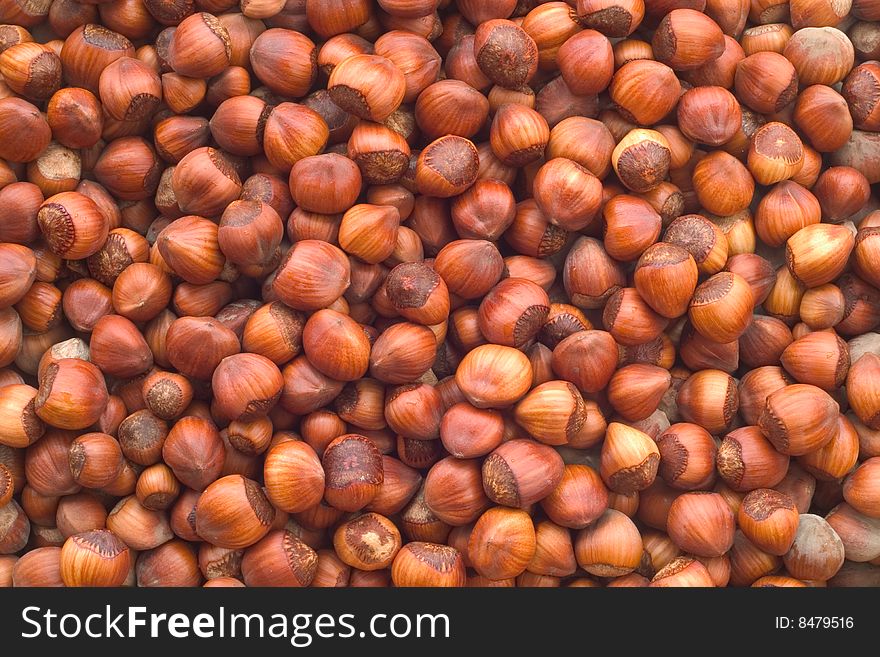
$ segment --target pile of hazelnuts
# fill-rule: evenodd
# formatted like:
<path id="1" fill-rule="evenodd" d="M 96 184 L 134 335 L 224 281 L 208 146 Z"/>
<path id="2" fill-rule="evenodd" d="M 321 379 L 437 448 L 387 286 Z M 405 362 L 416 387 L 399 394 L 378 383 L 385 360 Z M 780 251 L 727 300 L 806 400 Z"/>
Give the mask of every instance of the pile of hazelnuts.
<path id="1" fill-rule="evenodd" d="M 880 0 L 0 0 L 0 586 L 880 586 L 880 287 L 880 204 L 872 194 L 880 169 Z"/>

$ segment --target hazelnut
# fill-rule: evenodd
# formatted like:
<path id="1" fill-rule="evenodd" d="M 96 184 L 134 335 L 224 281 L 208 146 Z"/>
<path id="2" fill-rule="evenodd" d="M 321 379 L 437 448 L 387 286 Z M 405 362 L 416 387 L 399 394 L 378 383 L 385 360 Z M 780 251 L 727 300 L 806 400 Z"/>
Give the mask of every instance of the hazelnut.
<path id="1" fill-rule="evenodd" d="M 556 62 L 562 76 L 572 93 L 579 95 L 596 94 L 606 90 L 614 73 L 614 62 L 611 43 L 605 35 L 592 29 L 587 29 L 570 36 L 559 49 Z"/>
<path id="2" fill-rule="evenodd" d="M 136 497 L 132 495 L 119 501 L 107 516 L 107 528 L 132 549 L 141 550 L 149 550 L 155 548 L 171 539 L 173 535 L 167 518 L 163 512 L 150 510 L 142 506 Z"/>
<path id="3" fill-rule="evenodd" d="M 877 470 L 880 463 L 876 457 L 867 459 L 845 478 L 843 484 L 843 496 L 848 504 L 861 513 L 871 517 L 877 517 L 876 507 L 874 503 L 877 498 L 877 493 L 875 481 L 872 477 Z"/>
<path id="4" fill-rule="evenodd" d="M 793 119 L 796 125 L 815 149 L 821 152 L 832 152 L 844 146 L 852 133 L 853 121 L 849 112 L 846 99 L 832 88 L 821 84 L 816 84 L 803 89 L 798 96 L 794 106 Z"/>
<path id="5" fill-rule="evenodd" d="M 763 185 L 768 185 L 791 178 L 799 172 L 804 163 L 804 150 L 802 142 L 795 132 L 788 126 L 779 122 L 769 122 L 757 130 L 752 137 L 748 152 L 748 167 L 757 182 Z"/>
<path id="6" fill-rule="evenodd" d="M 663 368 L 647 364 L 637 363 L 626 365 L 617 370 L 609 381 L 607 391 L 609 403 L 625 420 L 635 422 L 649 417 L 658 407 L 661 400 L 671 383 L 671 377 L 668 371 Z"/>
<path id="7" fill-rule="evenodd" d="M 668 320 L 654 312 L 641 296 L 635 288 L 621 288 L 609 297 L 604 309 L 602 318 L 604 327 L 618 343 L 627 346 L 634 346 L 647 343 L 659 336 L 667 326 Z"/>
<path id="8" fill-rule="evenodd" d="M 602 447 L 600 471 L 603 479 L 612 491 L 623 493 L 642 490 L 650 486 L 656 476 L 660 458 L 656 444 L 644 433 L 632 427 L 612 421 L 608 426 L 604 443 Z"/>
<path id="9" fill-rule="evenodd" d="M 541 507 L 554 523 L 566 528 L 583 529 L 599 518 L 608 506 L 608 492 L 598 472 L 587 465 L 570 464 L 564 467 L 562 478 L 554 490 L 541 501 Z"/>
<path id="10" fill-rule="evenodd" d="M 305 157 L 316 155 L 322 151 L 326 145 L 329 137 L 329 128 L 320 114 L 304 105 L 292 103 L 281 103 L 275 107 L 266 119 L 263 134 L 263 149 L 270 164 L 282 172 L 287 172 L 296 162 Z"/>
<path id="11" fill-rule="evenodd" d="M 579 0 L 576 6 L 578 21 L 586 27 L 597 30 L 609 37 L 624 37 L 629 35 L 637 28 L 644 18 L 645 8 L 643 3 L 636 0 Z"/>
<path id="12" fill-rule="evenodd" d="M 563 379 L 572 383 L 580 390 L 589 393 L 597 392 L 607 385 L 617 367 L 618 359 L 615 340 L 609 332 L 595 330 L 575 332 L 560 342 L 553 351 L 551 364 L 554 372 Z"/>
<path id="13" fill-rule="evenodd" d="M 781 453 L 795 455 L 801 455 L 822 447 L 832 439 L 837 429 L 837 418 L 838 404 L 826 392 L 815 386 L 806 384 L 794 384 L 770 394 L 767 399 L 766 405 L 759 419 L 761 430 Z"/>
<path id="14" fill-rule="evenodd" d="M 641 59 L 627 62 L 616 71 L 609 87 L 610 98 L 618 107 L 623 117 L 644 127 L 660 122 L 678 103 L 681 92 L 681 84 L 673 70 L 665 64 L 651 59 Z"/>
<path id="15" fill-rule="evenodd" d="M 272 287 L 284 303 L 297 310 L 316 310 L 327 307 L 342 295 L 350 284 L 350 266 L 345 254 L 338 248 L 320 240 L 302 240 L 292 246 L 282 261 L 276 274 Z"/>
<path id="16" fill-rule="evenodd" d="M 334 67 L 328 82 L 328 90 L 333 101 L 344 110 L 362 119 L 382 122 L 396 110 L 403 100 L 406 90 L 406 83 L 403 73 L 392 61 L 379 55 L 361 54 L 347 58 Z"/>
<path id="17" fill-rule="evenodd" d="M 49 424 L 64 429 L 83 429 L 95 423 L 103 412 L 108 400 L 108 395 L 104 378 L 99 369 L 87 361 L 65 358 L 49 365 L 41 378 L 39 391 L 32 403 L 38 417 Z M 33 434 L 36 429 L 26 429 Z"/>
<path id="18" fill-rule="evenodd" d="M 618 577 L 634 571 L 640 564 L 643 552 L 642 538 L 635 524 L 625 514 L 609 508 L 593 523 L 576 534 L 574 544 L 575 555 L 578 565 L 589 573 L 599 577 Z"/>
<path id="19" fill-rule="evenodd" d="M 189 16 L 178 24 L 171 37 L 168 47 L 168 63 L 179 74 L 195 78 L 209 78 L 222 72 L 230 63 L 232 52 L 229 32 L 215 16 L 209 13 L 201 12 Z"/>
<path id="20" fill-rule="evenodd" d="M 549 381 L 536 387 L 517 403 L 514 412 L 515 421 L 538 441 L 551 445 L 566 444 L 580 432 L 586 420 L 586 411 L 582 397 L 576 387 L 570 383 L 562 381 Z"/>
<path id="21" fill-rule="evenodd" d="M 222 441 L 216 427 L 210 421 L 194 416 L 187 416 L 176 422 L 162 442 L 161 432 L 157 435 L 162 460 L 172 469 L 176 478 L 185 485 L 196 490 L 202 490 L 219 477 L 223 466 L 223 458 Z M 156 462 L 158 458 L 148 460 Z"/>
<path id="22" fill-rule="evenodd" d="M 333 543 L 336 553 L 343 562 L 354 568 L 369 571 L 384 569 L 391 565 L 401 547 L 401 537 L 397 528 L 391 520 L 376 513 L 366 513 L 339 526 L 334 532 Z"/>
<path id="23" fill-rule="evenodd" d="M 123 455 L 119 444 L 113 437 L 106 434 L 96 432 L 83 434 L 76 438 L 69 447 L 69 464 L 75 482 L 88 488 L 100 488 L 110 484 L 121 474 L 124 464 Z"/>
<path id="24" fill-rule="evenodd" d="M 383 482 L 383 473 L 381 457 L 377 448 L 368 438 L 355 434 L 347 434 L 337 438 L 329 444 L 324 453 L 322 460 L 326 478 L 325 498 L 329 504 L 343 511 L 356 511 L 367 505 L 376 495 Z"/>
<path id="25" fill-rule="evenodd" d="M 548 521 L 541 521 L 535 526 L 536 542 L 536 548 L 535 555 L 527 567 L 527 572 L 555 577 L 563 577 L 573 574 L 577 568 L 570 532 L 565 528 Z"/>
<path id="26" fill-rule="evenodd" d="M 479 464 L 476 460 L 447 457 L 434 464 L 425 476 L 424 491 L 424 500 L 429 509 L 439 520 L 453 526 L 465 525 L 475 521 L 490 504 L 483 490 L 483 483 Z"/>
<path id="27" fill-rule="evenodd" d="M 719 343 L 731 342 L 739 338 L 751 322 L 754 301 L 751 288 L 746 280 L 733 272 L 721 272 L 711 277 L 696 288 L 689 305 L 688 316 L 695 329 L 705 337 Z"/>
<path id="28" fill-rule="evenodd" d="M 739 399 L 735 380 L 728 374 L 718 370 L 701 370 L 688 377 L 678 391 L 677 400 L 678 408 L 684 420 L 700 425 L 711 433 L 719 433 L 725 430 L 732 422 L 739 406 Z"/>
<path id="29" fill-rule="evenodd" d="M 796 17 L 799 13 L 795 8 L 792 12 L 792 24 L 796 30 L 786 44 L 782 53 L 792 64 L 797 71 L 799 83 L 802 88 L 816 84 L 832 86 L 842 81 L 853 67 L 854 51 L 852 42 L 843 32 L 829 25 L 820 26 L 816 23 L 802 24 Z"/>
<path id="30" fill-rule="evenodd" d="M 523 508 L 544 498 L 553 491 L 562 478 L 564 469 L 561 457 L 549 447 L 528 440 L 516 439 L 504 443 L 493 451 L 484 462 L 482 468 L 483 487 L 491 500 L 506 506 Z"/>
<path id="31" fill-rule="evenodd" d="M 61 577 L 60 567 L 61 561 L 61 547 L 43 547 L 34 549 L 24 554 L 12 567 L 12 585 L 20 587 L 61 587 L 65 585 Z"/>
<path id="32" fill-rule="evenodd" d="M 417 379 L 430 369 L 435 360 L 438 347 L 436 337 L 429 327 L 407 322 L 402 322 L 391 326 L 381 333 L 375 341 L 369 354 L 371 375 L 381 381 L 394 384 L 408 383 Z"/>
<path id="33" fill-rule="evenodd" d="M 265 357 L 254 354 L 234 354 L 223 359 L 217 366 L 212 375 L 212 387 L 215 397 L 216 408 L 219 413 L 232 420 L 250 421 L 266 415 L 273 408 L 280 396 L 283 385 L 283 377 L 275 364 Z"/>
<path id="34" fill-rule="evenodd" d="M 657 572 L 649 585 L 651 587 L 705 587 L 714 586 L 714 581 L 706 566 L 699 561 L 689 557 L 678 557 Z"/>
<path id="35" fill-rule="evenodd" d="M 306 355 L 317 369 L 331 378 L 342 381 L 351 381 L 365 376 L 369 366 L 370 344 L 361 327 L 348 316 L 330 309 L 316 311 L 305 324 L 303 331 L 303 348 Z"/>
<path id="36" fill-rule="evenodd" d="M 837 334 L 822 332 L 813 332 L 793 342 L 785 348 L 780 357 L 780 362 L 789 374 L 800 383 L 811 384 L 828 391 L 833 391 L 844 384 L 850 364 L 849 350 L 847 345 Z"/>
<path id="37" fill-rule="evenodd" d="M 474 568 L 479 574 L 493 580 L 515 577 L 524 571 L 535 555 L 537 547 L 535 529 L 532 520 L 525 511 L 500 507 L 496 507 L 486 511 L 476 523 L 468 541 L 468 557 Z"/>
<path id="38" fill-rule="evenodd" d="M 32 42 L 22 42 L 4 49 L 0 57 L 0 72 L 9 88 L 31 100 L 40 101 L 49 99 L 60 87 L 62 62 L 59 57 L 49 46 Z"/>
<path id="39" fill-rule="evenodd" d="M 200 537 L 220 547 L 235 549 L 245 548 L 256 543 L 268 532 L 276 512 L 257 483 L 238 475 L 230 475 L 219 479 L 209 485 L 201 495 L 195 508 L 195 527 Z"/>
<path id="40" fill-rule="evenodd" d="M 789 456 L 776 451 L 773 444 L 764 437 L 759 427 L 747 426 L 733 431 L 726 435 L 718 449 L 716 460 L 716 466 L 719 474 L 728 486 L 739 492 L 745 492 L 760 488 L 768 488 L 776 485 L 785 477 L 789 463 Z"/>
<path id="41" fill-rule="evenodd" d="M 445 198 L 457 195 L 465 191 L 476 179 L 479 158 L 475 147 L 468 139 L 449 134 L 434 141 L 424 148 L 418 158 L 416 169 L 416 185 L 420 193 L 430 196 Z"/>
<path id="42" fill-rule="evenodd" d="M 783 557 L 783 563 L 790 574 L 795 577 L 808 580 L 826 581 L 837 573 L 844 561 L 845 548 L 839 536 L 825 519 L 812 514 L 801 514 L 793 544 L 789 550 Z"/>
<path id="43" fill-rule="evenodd" d="M 184 156 L 176 166 L 172 175 L 172 185 L 180 210 L 185 213 L 197 214 L 210 217 L 219 215 L 228 204 L 237 198 L 241 192 L 241 180 L 228 158 L 223 152 L 209 147 L 196 149 Z"/>
<path id="44" fill-rule="evenodd" d="M 668 485 L 677 489 L 690 490 L 701 488 L 712 479 L 715 468 L 716 445 L 710 434 L 700 426 L 692 423 L 677 423 L 672 425 L 658 437 L 657 444 L 660 455 L 658 474 Z"/>
<path id="45" fill-rule="evenodd" d="M 29 162 L 37 158 L 49 144 L 51 139 L 51 128 L 37 108 L 25 100 L 15 97 L 0 98 L 0 127 L 5 137 L 4 142 L 0 147 L 0 157 L 11 162 Z"/>
<path id="46" fill-rule="evenodd" d="M 274 27 L 261 33 L 254 39 L 249 52 L 249 62 L 253 67 L 255 75 L 273 92 L 288 98 L 298 98 L 307 94 L 317 78 L 317 52 L 315 44 L 306 36 L 295 30 Z"/>
<path id="47" fill-rule="evenodd" d="M 318 557 L 315 551 L 289 530 L 279 529 L 271 532 L 245 550 L 241 565 L 242 577 L 247 586 L 273 586 L 302 587 L 309 586 L 314 579 L 317 567 Z"/>
<path id="48" fill-rule="evenodd" d="M 61 549 L 60 564 L 61 578 L 66 586 L 120 586 L 128 575 L 131 565 L 130 549 L 113 532 L 106 530 L 94 530 L 75 535 L 68 538 Z"/>
<path id="49" fill-rule="evenodd" d="M 443 412 L 443 402 L 439 391 L 434 387 L 425 383 L 415 383 L 407 385 L 400 386 L 388 392 L 385 401 L 384 415 L 389 427 L 398 434 L 414 439 L 431 440 L 438 438 L 441 419 Z"/>
<path id="50" fill-rule="evenodd" d="M 612 152 L 612 162 L 615 172 L 626 187 L 634 192 L 641 193 L 647 192 L 660 184 L 669 171 L 671 156 L 669 143 L 663 135 L 657 131 L 644 129 L 635 129 L 626 134 Z"/>
<path id="51" fill-rule="evenodd" d="M 395 557 L 391 569 L 391 576 L 395 586 L 400 587 L 423 586 L 450 586 L 459 587 L 464 586 L 466 579 L 465 567 L 460 552 L 449 546 L 429 542 L 413 541 L 402 547 Z"/>
<path id="52" fill-rule="evenodd" d="M 474 38 L 474 57 L 482 73 L 493 82 L 507 88 L 517 88 L 527 84 L 537 71 L 539 55 L 535 41 L 520 27 L 511 21 L 498 18 L 479 23 Z"/>
<path id="53" fill-rule="evenodd" d="M 854 234 L 844 226 L 829 224 L 812 224 L 802 228 L 789 238 L 786 244 L 786 263 L 791 273 L 798 282 L 808 288 L 816 287 L 830 282 L 839 276 L 845 268 L 854 244 Z"/>
<path id="54" fill-rule="evenodd" d="M 696 68 L 719 57 L 724 49 L 723 33 L 715 21 L 701 12 L 690 9 L 674 9 L 661 20 L 653 36 L 652 47 L 656 58 L 676 70 L 687 70 Z"/>

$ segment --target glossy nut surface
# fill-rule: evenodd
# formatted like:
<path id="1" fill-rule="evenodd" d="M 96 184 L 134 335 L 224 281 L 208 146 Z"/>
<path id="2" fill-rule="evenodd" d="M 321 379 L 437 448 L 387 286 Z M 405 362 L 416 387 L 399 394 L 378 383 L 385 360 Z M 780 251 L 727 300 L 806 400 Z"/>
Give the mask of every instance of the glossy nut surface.
<path id="1" fill-rule="evenodd" d="M 880 455 L 880 221 L 871 188 L 880 182 L 880 12 L 874 0 L 570 0 L 566 2 L 499 0 L 127 0 L 96 2 L 2 0 L 0 15 L 0 585 L 282 586 L 768 586 L 877 584 L 880 562 L 875 461 Z"/>

